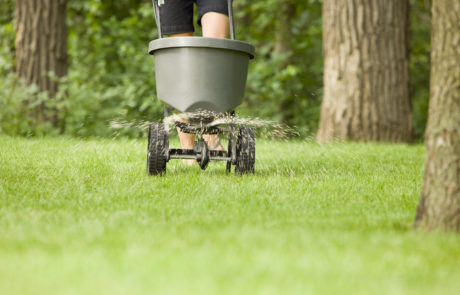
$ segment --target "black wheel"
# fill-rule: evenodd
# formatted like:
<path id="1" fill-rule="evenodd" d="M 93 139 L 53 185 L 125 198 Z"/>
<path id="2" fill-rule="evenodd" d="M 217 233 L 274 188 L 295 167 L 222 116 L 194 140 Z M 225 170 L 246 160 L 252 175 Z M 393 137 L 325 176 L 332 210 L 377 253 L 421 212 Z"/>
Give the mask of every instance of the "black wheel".
<path id="1" fill-rule="evenodd" d="M 254 173 L 255 157 L 255 134 L 253 128 L 245 127 L 240 127 L 238 134 L 236 145 L 236 150 L 237 160 L 235 170 L 236 173 L 241 174 Z"/>
<path id="2" fill-rule="evenodd" d="M 166 171 L 166 164 L 167 160 L 166 156 L 166 152 L 169 147 L 168 135 L 164 128 L 164 124 L 160 123 L 152 123 L 149 128 L 148 140 L 147 157 L 147 174 L 152 175 L 163 175 Z"/>

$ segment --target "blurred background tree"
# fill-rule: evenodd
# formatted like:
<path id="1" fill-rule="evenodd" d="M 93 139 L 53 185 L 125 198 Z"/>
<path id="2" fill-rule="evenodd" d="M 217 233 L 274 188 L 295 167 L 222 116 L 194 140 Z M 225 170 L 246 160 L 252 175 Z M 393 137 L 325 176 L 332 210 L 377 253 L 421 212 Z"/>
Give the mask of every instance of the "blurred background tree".
<path id="1" fill-rule="evenodd" d="M 409 89 L 409 0 L 393 0 L 379 1 L 357 0 L 344 1 L 324 0 L 323 11 L 324 92 L 319 128 L 317 138 L 319 142 L 342 140 L 400 142 L 410 142 L 412 138 L 412 127 L 411 104 Z"/>
<path id="2" fill-rule="evenodd" d="M 0 132 L 18 135 L 53 134 L 65 134 L 77 136 L 113 136 L 109 121 L 161 120 L 163 105 L 156 99 L 153 63 L 153 58 L 147 54 L 148 42 L 157 36 L 150 0 L 68 0 L 67 9 L 68 41 L 68 76 L 59 80 L 61 87 L 57 94 L 58 128 L 51 125 L 34 126 L 24 115 L 28 107 L 22 103 L 38 90 L 27 86 L 16 78 L 15 37 L 15 0 L 0 0 L 1 11 L 0 16 Z M 322 18 L 322 0 L 234 0 L 238 39 L 249 42 L 256 46 L 256 57 L 250 68 L 245 102 L 236 110 L 242 115 L 279 121 L 297 127 L 303 135 L 310 135 L 316 132 L 318 127 L 320 106 L 323 93 Z M 425 129 L 428 97 L 430 18 L 430 0 L 410 0 L 410 86 L 413 102 L 413 118 L 415 135 L 421 141 Z M 123 135 L 134 137 L 141 135 L 137 128 L 124 128 Z M 48 101 L 48 96 L 42 93 L 35 96 L 38 101 Z"/>
<path id="3" fill-rule="evenodd" d="M 18 77 L 27 85 L 36 88 L 38 92 L 45 93 L 49 99 L 36 104 L 33 96 L 28 98 L 28 106 L 32 111 L 24 116 L 29 116 L 34 123 L 32 127 L 44 124 L 49 124 L 56 128 L 58 127 L 57 111 L 55 107 L 55 98 L 58 91 L 59 79 L 67 75 L 67 39 L 66 14 L 66 0 L 16 0 L 16 40 L 15 44 L 16 62 L 16 72 Z M 30 107 L 31 104 L 36 107 Z"/>

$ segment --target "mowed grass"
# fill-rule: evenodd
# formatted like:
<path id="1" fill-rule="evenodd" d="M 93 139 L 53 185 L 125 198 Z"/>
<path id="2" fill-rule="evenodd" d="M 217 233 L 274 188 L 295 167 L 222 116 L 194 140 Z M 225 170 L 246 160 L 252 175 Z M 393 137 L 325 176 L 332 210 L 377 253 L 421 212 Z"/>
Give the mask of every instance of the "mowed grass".
<path id="1" fill-rule="evenodd" d="M 411 230 L 422 184 L 424 153 L 423 146 L 344 143 L 321 145 L 306 141 L 284 142 L 257 140 L 256 175 L 241 176 L 225 173 L 225 163 L 211 163 L 207 171 L 202 171 L 197 167 L 184 167 L 180 161 L 169 161 L 165 177 L 149 177 L 145 175 L 146 140 L 85 140 L 61 138 L 24 139 L 0 137 L 0 294 L 457 294 L 460 289 L 460 237 L 454 234 L 438 233 L 428 234 Z"/>

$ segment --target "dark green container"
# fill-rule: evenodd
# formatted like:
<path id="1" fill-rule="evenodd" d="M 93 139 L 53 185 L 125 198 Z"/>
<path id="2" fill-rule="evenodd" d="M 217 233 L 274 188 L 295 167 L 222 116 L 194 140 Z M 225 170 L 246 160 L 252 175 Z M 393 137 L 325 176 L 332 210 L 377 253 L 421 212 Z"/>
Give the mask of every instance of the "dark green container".
<path id="1" fill-rule="evenodd" d="M 247 43 L 235 40 L 200 37 L 174 37 L 158 39 L 150 42 L 149 53 L 155 56 L 155 67 L 157 94 L 159 99 L 182 112 L 192 112 L 200 109 L 218 112 L 226 112 L 231 110 L 242 103 L 245 91 L 249 61 L 254 58 L 254 47 Z"/>

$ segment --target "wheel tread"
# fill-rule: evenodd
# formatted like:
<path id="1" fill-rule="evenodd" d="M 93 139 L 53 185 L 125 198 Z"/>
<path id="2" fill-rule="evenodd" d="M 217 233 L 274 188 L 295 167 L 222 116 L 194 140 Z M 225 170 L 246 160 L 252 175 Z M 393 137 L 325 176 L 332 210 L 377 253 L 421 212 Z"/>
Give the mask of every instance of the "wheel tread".
<path id="1" fill-rule="evenodd" d="M 239 132 L 237 139 L 237 162 L 235 167 L 235 171 L 239 174 L 246 174 L 255 172 L 255 134 L 253 128 L 245 127 L 240 127 Z"/>
<path id="2" fill-rule="evenodd" d="M 149 135 L 147 157 L 147 173 L 151 175 L 163 175 L 166 171 L 166 158 L 165 151 L 168 146 L 167 134 L 165 130 L 164 125 L 160 123 L 151 123 L 149 130 Z"/>

